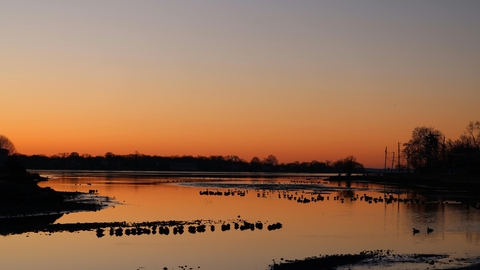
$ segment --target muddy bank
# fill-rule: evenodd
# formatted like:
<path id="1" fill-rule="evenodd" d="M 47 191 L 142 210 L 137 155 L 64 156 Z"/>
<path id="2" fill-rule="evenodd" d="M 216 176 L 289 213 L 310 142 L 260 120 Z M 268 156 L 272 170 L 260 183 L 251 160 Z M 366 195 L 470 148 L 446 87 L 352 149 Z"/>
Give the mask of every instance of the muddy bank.
<path id="1" fill-rule="evenodd" d="M 64 215 L 62 214 L 52 214 L 50 215 L 45 215 L 22 217 L 0 218 L 0 235 L 23 234 L 21 233 L 37 231 L 40 228 L 44 228 L 48 226 L 53 223 Z"/>
<path id="2" fill-rule="evenodd" d="M 39 187 L 37 182 L 49 180 L 44 177 L 42 177 L 37 173 L 24 172 L 16 174 L 0 174 L 0 218 L 29 217 L 44 215 L 60 214 L 65 213 L 83 211 L 97 211 L 107 206 L 103 201 L 109 201 L 107 197 L 92 196 L 96 194 L 88 194 L 76 192 L 59 192 L 47 187 Z"/>
<path id="3" fill-rule="evenodd" d="M 95 197 L 84 193 L 74 192 L 59 192 L 53 191 L 53 197 L 45 198 L 41 200 L 29 200 L 20 202 L 16 202 L 16 200 L 0 203 L 0 219 L 5 218 L 22 217 L 46 215 L 85 211 L 98 211 L 108 206 L 105 202 L 109 200 L 108 198 L 99 196 Z"/>
<path id="4" fill-rule="evenodd" d="M 480 269 L 480 258 L 476 257 L 454 257 L 447 254 L 395 254 L 390 250 L 377 250 L 373 251 L 364 251 L 357 254 L 341 254 L 317 256 L 298 260 L 283 260 L 283 258 L 278 262 L 274 262 L 270 267 L 271 270 L 288 270 L 292 269 L 315 270 L 321 269 L 328 270 L 345 270 L 384 269 L 441 269 L 448 270 L 452 269 L 463 270 Z"/>
<path id="5" fill-rule="evenodd" d="M 383 255 L 383 251 L 379 252 L 376 251 L 372 252 L 362 252 L 358 254 L 349 254 L 331 255 L 327 255 L 316 257 L 309 257 L 304 259 L 298 260 L 285 260 L 284 262 L 282 257 L 281 262 L 272 264 L 270 267 L 271 270 L 279 270 L 302 269 L 307 270 L 312 269 L 335 269 L 340 266 L 345 265 L 349 265 L 358 263 L 367 259 L 377 257 Z"/>

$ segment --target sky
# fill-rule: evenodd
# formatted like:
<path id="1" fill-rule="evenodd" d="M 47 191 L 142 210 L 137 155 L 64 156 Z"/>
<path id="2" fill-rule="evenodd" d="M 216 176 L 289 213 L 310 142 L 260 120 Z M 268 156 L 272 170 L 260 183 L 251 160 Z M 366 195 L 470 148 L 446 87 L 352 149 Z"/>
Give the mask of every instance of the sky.
<path id="1" fill-rule="evenodd" d="M 352 155 L 367 167 L 383 168 L 385 147 L 392 156 L 398 145 L 408 141 L 416 126 L 431 126 L 443 132 L 447 139 L 457 140 L 470 121 L 480 121 L 480 1 L 370 1 L 366 0 L 338 1 L 307 0 L 287 1 L 212 1 L 119 1 L 0 1 L 0 132 L 14 143 L 19 153 L 52 155 L 69 152 L 94 155 L 138 153 L 163 156 L 182 155 L 236 155 L 248 161 L 255 156 L 263 158 L 273 153 L 280 162 L 336 160 Z"/>

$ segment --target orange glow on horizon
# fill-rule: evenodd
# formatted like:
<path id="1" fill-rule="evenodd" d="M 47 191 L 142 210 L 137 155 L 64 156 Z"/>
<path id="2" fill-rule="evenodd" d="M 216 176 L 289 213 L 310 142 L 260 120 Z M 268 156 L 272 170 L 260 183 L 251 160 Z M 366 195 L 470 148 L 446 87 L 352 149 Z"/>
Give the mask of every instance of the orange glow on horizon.
<path id="1" fill-rule="evenodd" d="M 94 156 L 102 156 L 108 152 L 120 155 L 133 154 L 137 152 L 141 154 L 163 156 L 179 156 L 188 155 L 192 156 L 235 155 L 247 161 L 256 156 L 262 159 L 271 154 L 275 155 L 281 163 L 319 161 L 323 162 L 327 160 L 334 161 L 352 155 L 366 167 L 383 168 L 385 147 L 388 147 L 389 157 L 393 151 L 397 156 L 397 143 L 393 140 L 388 142 L 383 138 L 385 134 L 375 133 L 370 137 L 363 138 L 359 136 L 335 136 L 331 133 L 331 137 L 323 136 L 318 140 L 312 136 L 312 132 L 305 132 L 301 135 L 292 134 L 289 139 L 284 133 L 282 137 L 274 138 L 274 134 L 264 134 L 268 139 L 256 136 L 249 138 L 247 134 L 222 134 L 222 130 L 210 131 L 216 135 L 210 140 L 206 137 L 190 137 L 186 135 L 175 138 L 174 134 L 166 134 L 161 137 L 150 136 L 146 137 L 142 136 L 138 139 L 129 140 L 113 134 L 106 136 L 97 136 L 93 134 L 89 137 L 85 136 L 81 137 L 68 136 L 60 131 L 53 131 L 52 136 L 41 130 L 33 138 L 29 136 L 8 137 L 14 142 L 19 153 L 30 155 L 40 154 L 49 156 L 64 153 L 76 152 L 80 154 L 88 154 Z M 409 140 L 411 131 L 404 132 L 401 144 Z M 393 134 L 388 136 L 395 138 Z"/>
<path id="2" fill-rule="evenodd" d="M 450 16 L 440 16 L 424 3 L 385 4 L 374 9 L 368 5 L 350 10 L 342 4 L 309 3 L 310 8 L 290 3 L 279 4 L 275 12 L 261 3 L 224 3 L 231 16 L 223 16 L 216 3 L 184 5 L 177 3 L 122 3 L 117 5 L 114 14 L 111 8 L 86 1 L 74 4 L 60 3 L 54 5 L 34 2 L 29 6 L 12 3 L 0 10 L 0 16 L 9 22 L 0 32 L 4 41 L 0 46 L 3 57 L 0 66 L 0 133 L 10 138 L 20 153 L 53 155 L 67 151 L 93 155 L 139 153 L 164 156 L 179 155 L 236 155 L 247 160 L 254 156 L 262 158 L 272 154 L 282 162 L 335 160 L 352 155 L 367 167 L 383 168 L 384 147 L 396 152 L 398 142 L 407 142 L 416 126 L 433 126 L 454 141 L 460 136 L 469 122 L 479 120 L 480 81 L 476 72 L 480 67 L 478 56 L 480 24 L 473 2 L 453 7 L 439 2 L 437 8 Z M 290 14 L 290 21 L 277 14 Z"/>

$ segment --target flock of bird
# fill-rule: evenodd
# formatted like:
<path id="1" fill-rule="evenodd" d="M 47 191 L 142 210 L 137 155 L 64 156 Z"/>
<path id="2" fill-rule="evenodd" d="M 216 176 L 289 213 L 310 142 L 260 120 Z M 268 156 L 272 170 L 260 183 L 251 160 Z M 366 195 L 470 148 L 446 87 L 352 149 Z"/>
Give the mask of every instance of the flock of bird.
<path id="1" fill-rule="evenodd" d="M 129 228 L 123 229 L 125 228 L 121 227 L 116 228 L 112 227 L 108 230 L 110 236 L 115 236 L 119 237 L 124 235 L 124 234 L 128 236 L 133 235 L 144 235 L 157 234 L 157 228 L 159 235 L 169 235 L 171 231 L 175 235 L 184 233 L 186 229 L 190 234 L 201 233 L 205 233 L 209 228 L 211 232 L 215 232 L 216 228 L 214 224 L 207 225 L 205 224 L 201 224 L 197 225 L 192 225 L 188 226 L 181 225 L 177 225 L 172 228 L 169 226 L 158 226 L 154 225 L 141 227 L 142 226 L 136 226 Z M 260 230 L 264 229 L 264 225 L 261 221 L 253 223 L 245 221 L 239 222 L 233 222 L 233 229 L 242 231 L 249 230 L 254 231 L 255 229 Z M 275 222 L 277 223 L 270 224 L 266 227 L 269 231 L 281 229 L 284 226 L 279 222 Z M 222 231 L 228 231 L 232 229 L 232 224 L 228 223 L 224 223 L 220 226 Z M 105 236 L 105 229 L 101 228 L 97 228 L 96 232 L 96 236 L 99 238 Z"/>
<path id="2" fill-rule="evenodd" d="M 277 197 L 280 199 L 286 199 L 304 204 L 324 201 L 333 198 L 333 200 L 343 203 L 348 200 L 352 202 L 359 201 L 363 201 L 372 204 L 382 203 L 389 204 L 395 203 L 412 204 L 420 204 L 425 205 L 426 203 L 425 199 L 411 198 L 403 198 L 389 194 L 385 194 L 382 196 L 375 197 L 364 194 L 360 196 L 359 194 L 353 195 L 335 196 L 331 196 L 329 192 L 333 191 L 321 191 L 321 192 L 313 190 L 304 190 L 300 191 L 265 189 L 255 189 L 257 198 L 272 198 Z M 233 196 L 237 195 L 243 197 L 247 194 L 249 190 L 232 189 L 228 189 L 224 191 L 221 191 L 217 189 L 207 189 L 199 192 L 200 195 L 205 196 Z M 480 210 L 480 202 L 473 200 L 475 201 L 457 201 L 454 203 L 460 203 L 468 209 L 472 208 Z M 437 204 L 449 204 L 447 200 L 440 199 Z"/>
<path id="3" fill-rule="evenodd" d="M 256 190 L 258 198 L 269 198 L 276 193 L 279 199 L 286 199 L 294 201 L 298 203 L 304 203 L 318 202 L 326 200 L 330 200 L 330 195 L 325 193 L 319 194 L 314 192 L 281 190 Z M 356 201 L 364 201 L 368 203 L 384 203 L 388 204 L 395 203 L 401 203 L 423 204 L 427 203 L 423 200 L 410 198 L 398 198 L 391 195 L 386 195 L 377 197 L 369 196 L 366 193 L 361 196 L 358 194 L 356 195 L 340 197 L 342 196 L 332 196 L 333 200 L 339 201 L 344 204 L 345 200 Z M 225 191 L 213 190 L 207 189 L 199 192 L 200 195 L 211 196 L 233 196 L 237 195 L 242 197 L 248 194 L 248 190 L 240 190 L 236 189 L 232 190 L 229 189 Z"/>
<path id="4" fill-rule="evenodd" d="M 314 192 L 302 191 L 276 190 L 256 189 L 258 199 L 259 198 L 271 198 L 276 196 L 276 192 L 279 199 L 286 199 L 305 204 L 313 202 L 317 202 L 326 200 L 330 200 L 330 195 L 325 193 L 321 194 L 318 194 Z M 363 201 L 370 204 L 375 203 L 382 203 L 389 204 L 393 203 L 414 204 L 418 204 L 425 205 L 427 201 L 416 198 L 402 198 L 398 196 L 389 195 L 385 194 L 382 196 L 375 197 L 364 194 L 361 196 L 358 194 L 355 195 L 345 196 L 333 196 L 333 200 L 343 203 L 347 200 L 353 201 Z M 200 195 L 215 196 L 233 196 L 237 194 L 241 196 L 248 194 L 248 190 L 225 190 L 227 191 L 212 190 L 206 189 L 208 190 L 200 191 Z M 478 202 L 460 201 L 468 209 L 471 207 L 480 210 L 480 206 Z M 426 231 L 428 235 L 433 232 L 434 228 L 427 227 Z M 413 235 L 420 233 L 420 229 L 413 228 Z M 448 204 L 448 201 L 441 200 L 437 202 L 443 204 Z"/>

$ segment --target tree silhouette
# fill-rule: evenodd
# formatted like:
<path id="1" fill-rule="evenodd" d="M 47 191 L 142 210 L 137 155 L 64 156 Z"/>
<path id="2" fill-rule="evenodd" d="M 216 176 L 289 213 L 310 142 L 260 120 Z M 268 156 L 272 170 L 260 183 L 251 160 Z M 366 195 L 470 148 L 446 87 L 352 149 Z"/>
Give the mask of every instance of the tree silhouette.
<path id="1" fill-rule="evenodd" d="M 362 172 L 364 171 L 364 167 L 362 163 L 357 162 L 355 157 L 353 156 L 349 156 L 347 157 L 339 160 L 334 163 L 333 166 L 340 171 L 346 173 L 348 177 L 354 172 Z"/>
<path id="2" fill-rule="evenodd" d="M 476 174 L 480 173 L 480 121 L 470 122 L 467 126 L 464 133 L 460 137 L 460 138 L 454 141 L 450 140 L 447 141 L 445 151 L 446 165 L 450 171 L 459 174 Z"/>
<path id="3" fill-rule="evenodd" d="M 412 133 L 412 138 L 408 142 L 404 144 L 403 154 L 407 157 L 407 161 L 414 169 L 426 172 L 435 172 L 437 168 L 437 164 L 442 158 L 441 154 L 443 145 L 441 140 L 444 138 L 442 132 L 431 127 L 416 127 Z"/>
<path id="4" fill-rule="evenodd" d="M 272 166 L 277 166 L 279 163 L 277 158 L 273 155 L 269 155 L 268 157 L 263 160 L 264 164 Z"/>
<path id="5" fill-rule="evenodd" d="M 473 121 L 468 124 L 465 132 L 465 136 L 468 142 L 470 147 L 480 150 L 480 121 L 473 122 Z"/>
<path id="6" fill-rule="evenodd" d="M 252 171 L 257 171 L 261 170 L 262 166 L 262 163 L 260 159 L 256 156 L 252 158 L 250 162 L 250 167 Z"/>
<path id="7" fill-rule="evenodd" d="M 16 150 L 14 144 L 5 136 L 0 134 L 0 148 L 8 150 L 10 155 L 16 152 Z"/>

